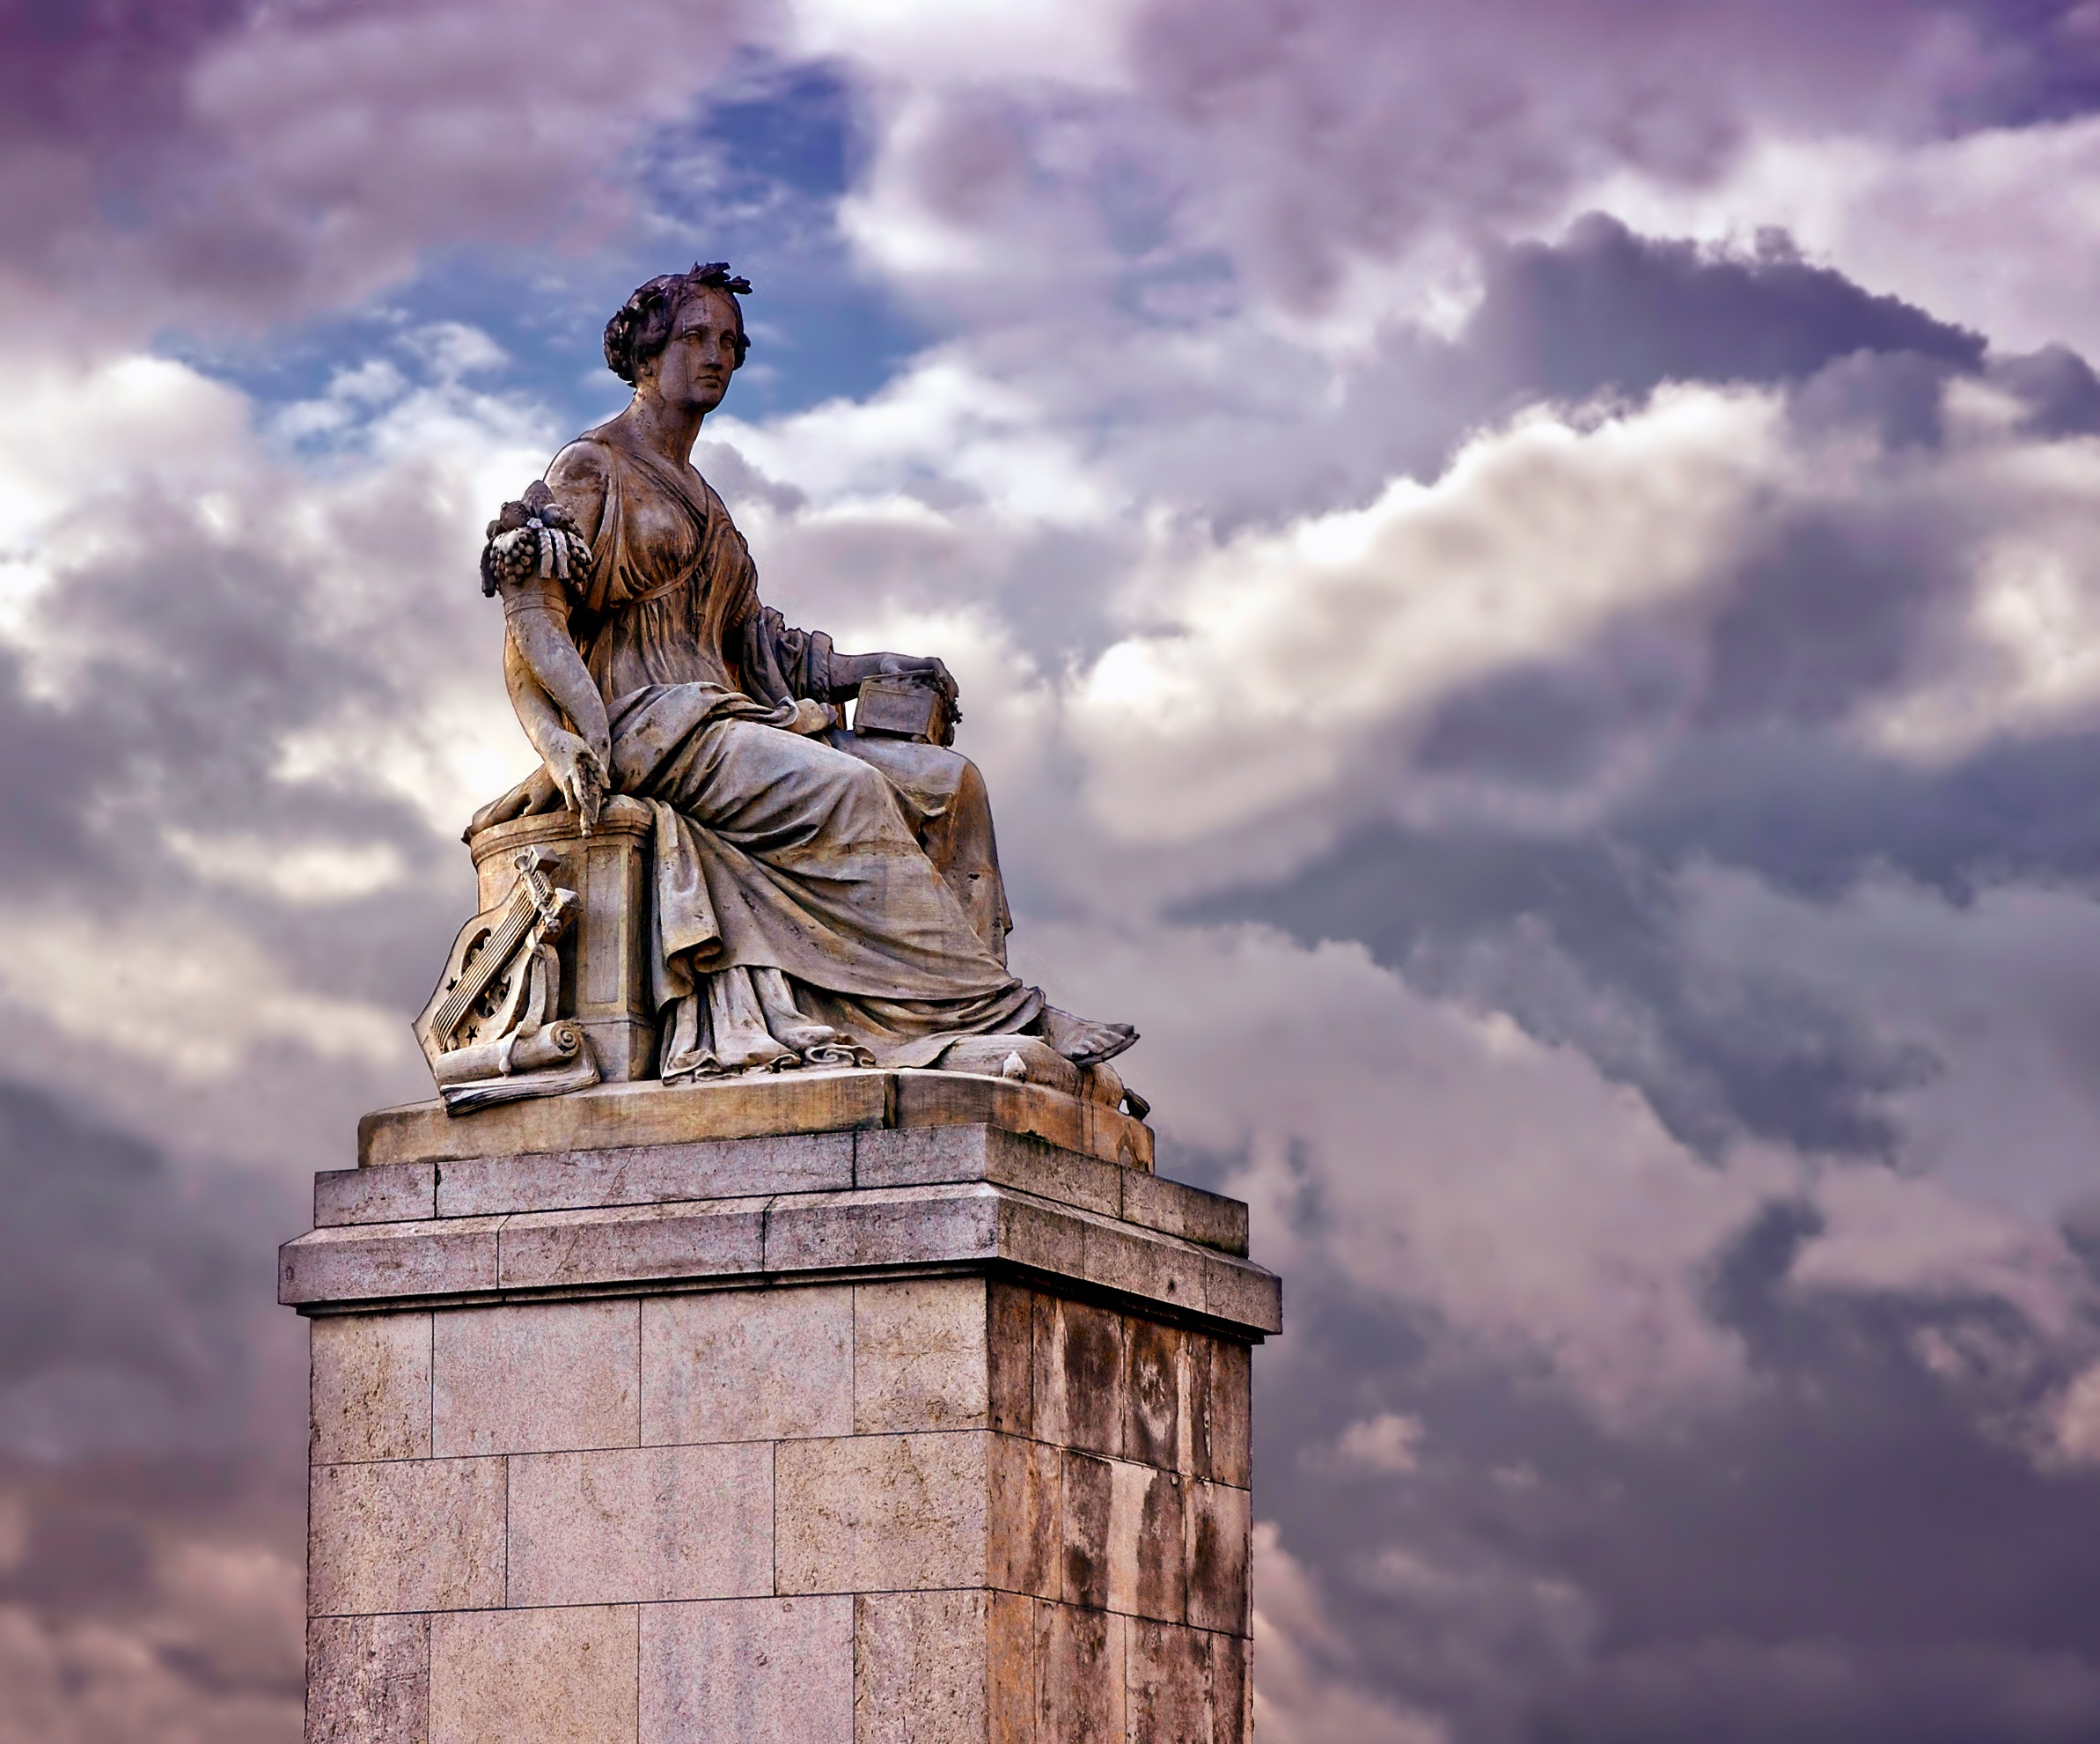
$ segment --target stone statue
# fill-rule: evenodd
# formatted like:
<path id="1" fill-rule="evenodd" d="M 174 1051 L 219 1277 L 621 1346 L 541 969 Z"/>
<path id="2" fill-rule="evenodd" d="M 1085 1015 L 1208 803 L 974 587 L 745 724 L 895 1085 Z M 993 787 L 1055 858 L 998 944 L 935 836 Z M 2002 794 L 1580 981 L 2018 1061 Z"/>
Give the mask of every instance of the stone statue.
<path id="1" fill-rule="evenodd" d="M 505 680 L 519 720 L 543 762 L 534 776 L 477 813 L 467 833 L 483 873 L 486 909 L 461 935 L 417 1030 L 450 1107 L 562 1092 L 597 1081 L 603 1063 L 565 1013 L 560 944 L 580 900 L 545 844 L 587 843 L 617 825 L 639 860 L 615 924 L 633 929 L 658 1075 L 667 1080 L 809 1065 L 943 1066 L 1038 1078 L 1144 1113 L 1105 1065 L 1137 1039 L 1129 1025 L 1084 1020 L 1058 1010 L 1006 968 L 1007 909 L 986 787 L 977 768 L 951 747 L 958 687 L 937 657 L 839 652 L 825 634 L 795 629 L 759 600 L 753 563 L 722 500 L 689 462 L 704 417 L 720 403 L 748 348 L 738 299 L 751 286 L 719 263 L 650 280 L 606 327 L 607 364 L 635 390 L 626 410 L 572 442 L 490 528 L 481 577 L 506 613 Z M 563 827 L 514 848 L 528 819 Z"/>

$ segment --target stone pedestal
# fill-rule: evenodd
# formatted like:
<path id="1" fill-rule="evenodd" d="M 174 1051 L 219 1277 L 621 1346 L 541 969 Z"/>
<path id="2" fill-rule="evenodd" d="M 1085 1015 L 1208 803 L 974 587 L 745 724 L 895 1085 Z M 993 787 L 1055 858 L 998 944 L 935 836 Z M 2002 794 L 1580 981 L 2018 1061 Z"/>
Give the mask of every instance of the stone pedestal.
<path id="1" fill-rule="evenodd" d="M 1278 1280 L 1245 1261 L 1245 1207 L 1151 1175 L 1149 1133 L 1127 1117 L 1028 1085 L 943 1073 L 842 1071 L 672 1089 L 635 1083 L 449 1120 L 432 1105 L 367 1117 L 359 1168 L 318 1179 L 315 1229 L 283 1249 L 280 1299 L 313 1318 L 308 1739 L 367 1744 L 1239 1744 L 1249 1735 L 1250 1346 L 1280 1328 Z"/>

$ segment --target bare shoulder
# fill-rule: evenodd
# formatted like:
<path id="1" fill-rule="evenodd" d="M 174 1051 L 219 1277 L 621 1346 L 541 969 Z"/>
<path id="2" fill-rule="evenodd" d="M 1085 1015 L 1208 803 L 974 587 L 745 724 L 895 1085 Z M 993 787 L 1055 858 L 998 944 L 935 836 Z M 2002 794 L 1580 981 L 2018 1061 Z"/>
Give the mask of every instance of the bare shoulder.
<path id="1" fill-rule="evenodd" d="M 611 467 L 612 459 L 606 444 L 593 432 L 588 432 L 570 441 L 555 455 L 547 469 L 546 479 L 550 488 L 559 492 L 568 489 L 603 491 Z"/>

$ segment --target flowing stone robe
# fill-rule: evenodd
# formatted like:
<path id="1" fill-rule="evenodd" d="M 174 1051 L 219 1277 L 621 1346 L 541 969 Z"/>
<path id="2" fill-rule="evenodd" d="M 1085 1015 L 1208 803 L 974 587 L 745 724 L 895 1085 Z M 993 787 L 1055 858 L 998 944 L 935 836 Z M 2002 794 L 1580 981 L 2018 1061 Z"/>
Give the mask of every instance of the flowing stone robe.
<path id="1" fill-rule="evenodd" d="M 815 739 L 784 730 L 797 697 L 830 702 L 830 637 L 794 629 L 758 600 L 753 563 L 722 500 L 693 469 L 675 467 L 606 426 L 584 435 L 555 458 L 547 482 L 592 546 L 588 590 L 570 605 L 569 630 L 608 708 L 614 790 L 647 802 L 655 813 L 652 991 L 664 1028 L 660 1060 L 665 1078 L 772 1063 L 796 1055 L 795 1025 L 827 1024 L 890 1066 L 929 1065 L 959 1036 L 1024 1032 L 1040 1020 L 1044 997 L 1006 971 L 1002 938 L 1009 924 L 981 778 L 966 759 L 937 747 L 863 740 L 841 729 Z"/>

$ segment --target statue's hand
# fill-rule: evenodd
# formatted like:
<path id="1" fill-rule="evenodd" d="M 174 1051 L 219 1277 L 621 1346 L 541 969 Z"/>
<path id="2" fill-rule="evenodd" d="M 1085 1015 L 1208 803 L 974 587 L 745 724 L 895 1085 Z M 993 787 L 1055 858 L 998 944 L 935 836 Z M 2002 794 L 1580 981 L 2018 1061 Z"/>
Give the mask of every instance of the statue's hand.
<path id="1" fill-rule="evenodd" d="M 576 735 L 564 731 L 554 735 L 543 754 L 545 762 L 569 807 L 577 813 L 586 834 L 595 828 L 611 784 L 603 756 Z"/>
<path id="2" fill-rule="evenodd" d="M 823 703 L 805 698 L 797 700 L 795 718 L 786 725 L 789 731 L 802 736 L 814 736 L 823 732 L 835 724 L 832 710 Z"/>
<path id="3" fill-rule="evenodd" d="M 939 657 L 913 656 L 886 653 L 879 658 L 879 669 L 885 675 L 915 676 L 929 679 L 940 692 L 948 703 L 953 718 L 960 720 L 960 711 L 955 707 L 959 693 L 958 684 Z"/>

